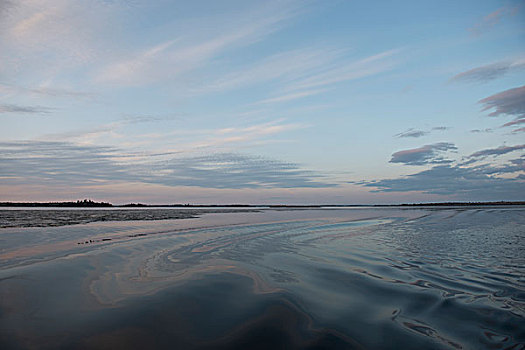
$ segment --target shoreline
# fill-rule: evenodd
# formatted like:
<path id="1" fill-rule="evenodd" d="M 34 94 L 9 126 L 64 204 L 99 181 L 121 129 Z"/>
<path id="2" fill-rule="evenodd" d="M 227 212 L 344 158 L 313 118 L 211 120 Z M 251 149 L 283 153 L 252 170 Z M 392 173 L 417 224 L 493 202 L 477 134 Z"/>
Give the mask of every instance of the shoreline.
<path id="1" fill-rule="evenodd" d="M 382 204 L 312 204 L 296 205 L 274 204 L 148 204 L 134 203 L 119 205 L 103 202 L 96 202 L 85 200 L 84 201 L 68 202 L 0 202 L 0 208 L 5 207 L 16 207 L 27 208 L 38 207 L 61 208 L 259 208 L 280 209 L 313 208 L 317 209 L 330 208 L 359 207 L 366 207 L 370 208 L 377 207 L 438 207 L 460 206 L 464 207 L 497 206 L 521 206 L 525 205 L 525 201 L 502 201 L 480 202 L 440 202 L 418 203 Z"/>

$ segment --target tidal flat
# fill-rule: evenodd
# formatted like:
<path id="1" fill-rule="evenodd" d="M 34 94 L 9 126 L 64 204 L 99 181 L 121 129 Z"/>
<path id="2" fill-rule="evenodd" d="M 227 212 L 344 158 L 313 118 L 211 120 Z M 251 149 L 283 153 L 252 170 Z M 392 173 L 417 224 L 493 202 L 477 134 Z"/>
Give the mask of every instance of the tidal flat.
<path id="1" fill-rule="evenodd" d="M 525 349 L 525 206 L 512 207 L 336 208 L 199 211 L 180 213 L 175 209 L 134 209 L 128 217 L 115 209 L 85 210 L 0 210 L 0 220 L 6 226 L 0 229 L 0 349 L 237 349 L 485 349 Z"/>

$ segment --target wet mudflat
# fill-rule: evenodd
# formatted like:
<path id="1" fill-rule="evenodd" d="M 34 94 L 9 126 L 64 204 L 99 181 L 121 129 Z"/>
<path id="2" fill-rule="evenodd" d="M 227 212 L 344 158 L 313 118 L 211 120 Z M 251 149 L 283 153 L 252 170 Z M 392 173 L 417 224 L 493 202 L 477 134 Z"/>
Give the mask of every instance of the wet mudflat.
<path id="1" fill-rule="evenodd" d="M 56 227 L 0 228 L 0 349 L 37 348 L 49 349 L 62 348 L 97 349 L 132 348 L 353 348 L 516 349 L 525 349 L 525 208 L 512 208 L 368 208 L 289 210 L 264 210 L 257 212 L 207 213 L 197 218 L 157 220 L 107 221 Z M 67 219 L 67 210 L 58 214 Z"/>

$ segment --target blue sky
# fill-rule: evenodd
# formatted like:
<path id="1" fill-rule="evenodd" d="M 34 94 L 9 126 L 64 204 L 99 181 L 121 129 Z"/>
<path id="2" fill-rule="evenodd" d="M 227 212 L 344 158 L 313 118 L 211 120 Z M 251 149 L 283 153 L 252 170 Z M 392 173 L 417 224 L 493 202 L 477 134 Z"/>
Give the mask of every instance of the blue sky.
<path id="1" fill-rule="evenodd" d="M 0 201 L 75 200 L 82 197 L 121 203 L 130 201 L 152 203 L 384 203 L 432 201 L 523 200 L 525 192 L 525 49 L 525 1 L 271 1 L 263 2 L 231 1 L 0 1 Z"/>

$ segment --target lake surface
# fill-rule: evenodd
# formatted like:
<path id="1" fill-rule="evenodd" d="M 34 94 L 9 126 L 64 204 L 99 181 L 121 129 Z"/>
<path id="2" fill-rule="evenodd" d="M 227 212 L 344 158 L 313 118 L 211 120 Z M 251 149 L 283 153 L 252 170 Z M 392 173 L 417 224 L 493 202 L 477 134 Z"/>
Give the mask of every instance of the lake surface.
<path id="1" fill-rule="evenodd" d="M 172 209 L 135 209 L 126 215 L 112 210 L 0 210 L 0 302 L 0 349 L 116 349 L 168 348 L 173 349 L 292 349 L 525 349 L 525 208 L 347 208 L 296 210 L 220 211 L 197 211 L 184 214 Z"/>

